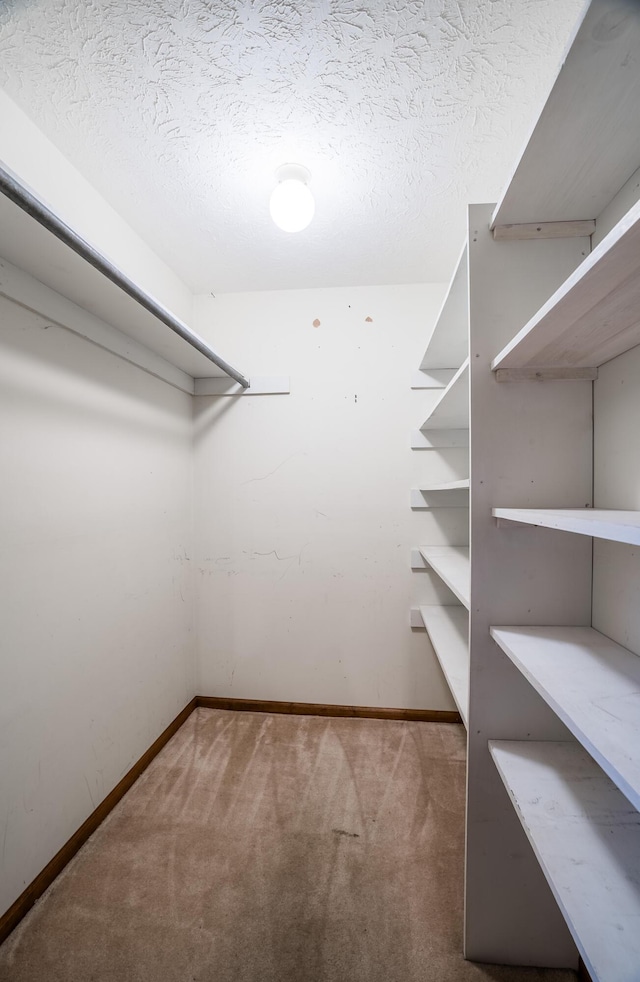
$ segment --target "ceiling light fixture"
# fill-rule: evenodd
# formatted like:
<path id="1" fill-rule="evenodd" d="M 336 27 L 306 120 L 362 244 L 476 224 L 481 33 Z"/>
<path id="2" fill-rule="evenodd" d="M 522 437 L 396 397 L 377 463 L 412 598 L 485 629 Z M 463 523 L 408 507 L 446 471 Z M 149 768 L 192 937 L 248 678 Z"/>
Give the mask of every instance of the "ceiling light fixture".
<path id="1" fill-rule="evenodd" d="M 302 165 L 287 163 L 278 168 L 276 175 L 278 183 L 270 196 L 270 214 L 275 224 L 284 231 L 292 233 L 300 231 L 307 227 L 313 218 L 315 210 L 315 202 L 308 185 L 311 177 L 310 171 Z"/>

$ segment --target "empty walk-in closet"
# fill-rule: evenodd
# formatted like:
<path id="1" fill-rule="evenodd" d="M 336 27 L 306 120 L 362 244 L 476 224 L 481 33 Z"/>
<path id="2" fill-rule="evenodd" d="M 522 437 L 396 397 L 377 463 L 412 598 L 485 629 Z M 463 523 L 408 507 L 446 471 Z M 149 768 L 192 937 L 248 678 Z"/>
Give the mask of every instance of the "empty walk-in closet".
<path id="1" fill-rule="evenodd" d="M 272 3 L 268 0 L 112 0 L 105 5 L 58 0 L 8 0 L 0 9 L 0 843 L 0 981 L 130 980 L 376 982 L 640 980 L 640 667 L 640 453 L 640 3 L 629 0 Z"/>

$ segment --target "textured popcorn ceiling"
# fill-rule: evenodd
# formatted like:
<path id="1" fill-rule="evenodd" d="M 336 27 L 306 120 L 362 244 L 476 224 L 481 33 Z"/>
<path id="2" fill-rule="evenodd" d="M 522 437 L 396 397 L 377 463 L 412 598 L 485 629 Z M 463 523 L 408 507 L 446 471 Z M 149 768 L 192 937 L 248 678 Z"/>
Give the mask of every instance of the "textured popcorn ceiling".
<path id="1" fill-rule="evenodd" d="M 548 92 L 584 0 L 298 0 L 0 0 L 0 84 L 158 253 L 198 292 L 448 280 L 463 237 L 466 201 L 495 201 Z M 276 229 L 269 218 L 268 199 L 276 167 L 289 159 L 311 169 L 317 216 L 308 230 L 291 236 Z"/>

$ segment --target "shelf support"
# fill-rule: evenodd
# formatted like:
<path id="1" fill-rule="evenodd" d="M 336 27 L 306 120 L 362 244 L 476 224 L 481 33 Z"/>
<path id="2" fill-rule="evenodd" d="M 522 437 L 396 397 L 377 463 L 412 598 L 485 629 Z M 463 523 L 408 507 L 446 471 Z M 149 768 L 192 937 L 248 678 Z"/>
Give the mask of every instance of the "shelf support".
<path id="1" fill-rule="evenodd" d="M 494 370 L 497 382 L 543 381 L 571 381 L 598 380 L 598 367 L 557 367 L 533 368 L 506 368 Z"/>
<path id="2" fill-rule="evenodd" d="M 596 220 L 585 220 L 583 221 L 568 221 L 495 225 L 493 229 L 494 240 L 499 241 L 530 240 L 541 239 L 590 236 L 595 232 Z"/>

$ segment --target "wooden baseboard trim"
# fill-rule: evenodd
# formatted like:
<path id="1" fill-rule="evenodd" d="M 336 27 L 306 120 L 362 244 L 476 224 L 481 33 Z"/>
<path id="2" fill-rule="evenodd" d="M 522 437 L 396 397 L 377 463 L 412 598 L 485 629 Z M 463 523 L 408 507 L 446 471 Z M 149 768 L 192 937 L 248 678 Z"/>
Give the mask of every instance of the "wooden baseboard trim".
<path id="1" fill-rule="evenodd" d="M 363 718 L 448 723 L 462 723 L 460 715 L 455 711 L 448 711 L 413 709 L 403 709 L 302 703 L 201 696 L 196 696 L 196 703 L 198 707 L 215 709 L 297 715 L 307 715 L 328 717 Z"/>
<path id="2" fill-rule="evenodd" d="M 168 741 L 183 724 L 196 707 L 197 702 L 194 697 L 139 759 L 44 868 L 28 886 L 12 905 L 0 918 L 0 944 L 6 939 L 38 899 L 51 884 L 90 836 L 100 825 Z"/>

